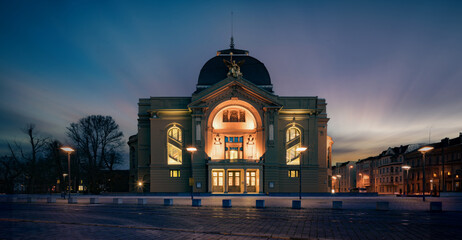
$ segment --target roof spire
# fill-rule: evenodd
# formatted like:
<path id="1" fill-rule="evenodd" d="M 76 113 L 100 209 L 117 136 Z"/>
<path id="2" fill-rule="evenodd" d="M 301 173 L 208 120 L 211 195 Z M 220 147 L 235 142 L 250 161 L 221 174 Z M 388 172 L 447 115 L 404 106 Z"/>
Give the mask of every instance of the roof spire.
<path id="1" fill-rule="evenodd" d="M 231 10 L 231 38 L 230 45 L 230 49 L 234 49 L 234 45 L 233 30 L 233 13 Z"/>

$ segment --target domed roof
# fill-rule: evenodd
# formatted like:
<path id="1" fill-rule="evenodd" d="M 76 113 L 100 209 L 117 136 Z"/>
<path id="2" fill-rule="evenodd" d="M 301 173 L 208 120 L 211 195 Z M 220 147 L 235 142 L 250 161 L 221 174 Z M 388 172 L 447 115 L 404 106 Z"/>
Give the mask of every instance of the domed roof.
<path id="1" fill-rule="evenodd" d="M 240 68 L 243 78 L 251 82 L 265 90 L 272 92 L 272 86 L 269 74 L 264 64 L 255 58 L 249 56 L 249 52 L 245 50 L 234 49 L 232 45 L 230 49 L 218 51 L 216 56 L 207 61 L 200 71 L 196 93 L 226 78 L 229 70 L 223 60 L 230 60 L 232 55 L 232 60 L 237 63 L 243 60 L 244 61 Z"/>

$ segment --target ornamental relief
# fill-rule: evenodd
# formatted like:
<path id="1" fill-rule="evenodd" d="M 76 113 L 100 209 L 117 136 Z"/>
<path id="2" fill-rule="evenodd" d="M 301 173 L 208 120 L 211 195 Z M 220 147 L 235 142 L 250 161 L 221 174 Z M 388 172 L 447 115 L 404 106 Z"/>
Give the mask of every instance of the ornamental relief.
<path id="1" fill-rule="evenodd" d="M 260 115 L 264 106 L 262 102 L 258 99 L 251 96 L 243 92 L 242 88 L 236 85 L 235 85 L 231 87 L 231 90 L 228 90 L 224 93 L 215 98 L 213 98 L 206 102 L 206 104 L 210 109 L 214 109 L 216 106 L 225 101 L 235 98 L 238 100 L 244 101 L 249 103 L 253 105 L 258 111 Z"/>

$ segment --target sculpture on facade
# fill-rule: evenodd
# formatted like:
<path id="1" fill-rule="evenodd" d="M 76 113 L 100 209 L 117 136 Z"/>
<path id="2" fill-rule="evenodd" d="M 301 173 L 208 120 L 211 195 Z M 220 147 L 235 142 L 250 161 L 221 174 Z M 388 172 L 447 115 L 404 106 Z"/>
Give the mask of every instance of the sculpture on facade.
<path id="1" fill-rule="evenodd" d="M 247 153 L 248 159 L 254 159 L 255 157 L 255 138 L 251 135 L 249 135 L 247 141 Z"/>
<path id="2" fill-rule="evenodd" d="M 228 78 L 230 76 L 236 77 L 235 78 L 243 76 L 242 75 L 242 73 L 240 71 L 240 66 L 242 66 L 245 61 L 246 60 L 242 60 L 237 63 L 231 58 L 229 61 L 225 59 L 223 59 L 224 63 L 225 63 L 229 70 L 228 75 L 227 73 Z"/>

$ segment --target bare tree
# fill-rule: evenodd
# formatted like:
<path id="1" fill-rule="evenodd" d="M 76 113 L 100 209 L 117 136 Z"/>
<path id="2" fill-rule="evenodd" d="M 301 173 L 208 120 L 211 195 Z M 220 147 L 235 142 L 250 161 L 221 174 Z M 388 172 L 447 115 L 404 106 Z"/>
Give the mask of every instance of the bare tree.
<path id="1" fill-rule="evenodd" d="M 100 170 L 107 169 L 112 171 L 114 166 L 119 162 L 120 148 L 123 144 L 122 140 L 123 134 L 119 129 L 118 125 L 111 116 L 92 115 L 81 119 L 76 123 L 71 123 L 67 133 L 68 137 L 72 140 L 77 148 L 79 154 L 83 159 L 82 166 L 87 173 L 89 186 L 89 190 L 94 193 L 98 192 L 98 174 Z"/>
<path id="2" fill-rule="evenodd" d="M 37 180 L 38 172 L 37 162 L 38 162 L 40 157 L 42 157 L 43 151 L 48 141 L 48 138 L 43 138 L 38 136 L 34 126 L 36 125 L 30 124 L 23 130 L 28 136 L 28 140 L 31 148 L 30 154 L 24 154 L 23 150 L 21 153 L 22 157 L 25 161 L 26 166 L 25 171 L 26 169 L 27 187 L 27 192 L 32 194 L 35 190 L 35 184 Z"/>
<path id="3" fill-rule="evenodd" d="M 5 193 L 13 193 L 15 189 L 15 183 L 17 183 L 17 179 L 20 177 L 23 172 L 22 170 L 22 166 L 18 159 L 12 156 L 4 156 L 0 158 L 0 181 L 2 182 L 0 192 Z"/>
<path id="4" fill-rule="evenodd" d="M 27 140 L 30 147 L 30 151 L 24 151 L 21 145 L 16 142 L 12 145 L 13 144 L 7 143 L 11 154 L 8 157 L 12 163 L 16 166 L 22 167 L 21 168 L 20 172 L 24 174 L 25 181 L 22 183 L 25 185 L 27 193 L 32 193 L 36 192 L 40 190 L 36 184 L 40 174 L 40 166 L 39 162 L 44 158 L 44 151 L 47 144 L 49 140 L 45 138 L 38 135 L 33 124 L 28 124 L 22 131 L 28 136 Z"/>

